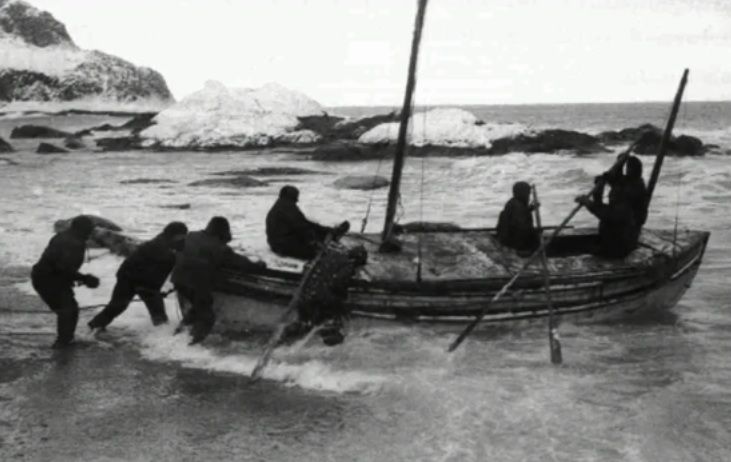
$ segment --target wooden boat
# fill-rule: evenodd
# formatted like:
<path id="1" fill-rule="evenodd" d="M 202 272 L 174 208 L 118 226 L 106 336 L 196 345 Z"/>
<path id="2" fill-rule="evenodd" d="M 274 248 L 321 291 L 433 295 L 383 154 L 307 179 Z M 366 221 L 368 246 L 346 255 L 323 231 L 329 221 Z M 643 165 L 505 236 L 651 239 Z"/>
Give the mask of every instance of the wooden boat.
<path id="1" fill-rule="evenodd" d="M 643 230 L 639 247 L 623 260 L 608 260 L 589 255 L 588 250 L 597 237 L 596 229 L 567 229 L 546 245 L 547 271 L 538 259 L 532 264 L 498 243 L 493 233 L 486 230 L 439 229 L 435 230 L 419 229 L 396 236 L 395 215 L 407 142 L 407 129 L 411 109 L 419 44 L 427 0 L 419 0 L 411 51 L 411 56 L 383 231 L 380 235 L 354 234 L 345 236 L 342 241 L 347 245 L 366 245 L 370 260 L 357 274 L 349 291 L 348 304 L 355 319 L 369 318 L 396 322 L 461 323 L 508 323 L 548 318 L 551 333 L 554 316 L 579 320 L 602 321 L 644 317 L 673 307 L 690 285 L 701 263 L 709 236 L 705 231 Z M 260 274 L 226 273 L 219 283 L 216 308 L 219 328 L 235 330 L 259 326 L 270 327 L 278 324 L 300 281 L 301 272 L 281 265 L 282 261 L 272 257 L 266 271 Z M 658 177 L 687 77 L 687 69 L 677 94 L 648 186 L 648 204 Z M 382 243 L 388 243 L 396 237 L 402 242 L 401 252 L 381 252 Z M 562 225 L 568 222 L 580 205 Z"/>
<path id="2" fill-rule="evenodd" d="M 377 235 L 356 235 L 343 238 L 346 245 L 365 244 L 369 252 L 369 263 L 359 271 L 349 292 L 348 303 L 354 318 L 369 318 L 408 323 L 465 323 L 475 318 L 502 287 L 526 261 L 514 252 L 501 246 L 492 232 L 461 230 L 454 231 L 411 233 L 400 236 L 405 248 L 398 254 L 378 253 Z M 591 322 L 632 319 L 651 317 L 675 305 L 690 285 L 701 263 L 709 236 L 707 231 L 683 231 L 643 230 L 640 247 L 623 260 L 609 260 L 571 250 L 584 247 L 596 237 L 596 229 L 569 229 L 548 248 L 551 293 L 555 314 L 562 318 Z M 228 330 L 276 326 L 299 282 L 300 273 L 296 271 L 269 269 L 260 274 L 226 273 L 218 288 L 216 308 L 219 327 Z M 535 320 L 547 317 L 549 313 L 541 265 L 537 261 L 517 281 L 507 296 L 492 304 L 482 319 L 482 323 L 499 323 Z M 422 279 L 416 281 L 418 239 L 422 240 Z"/>

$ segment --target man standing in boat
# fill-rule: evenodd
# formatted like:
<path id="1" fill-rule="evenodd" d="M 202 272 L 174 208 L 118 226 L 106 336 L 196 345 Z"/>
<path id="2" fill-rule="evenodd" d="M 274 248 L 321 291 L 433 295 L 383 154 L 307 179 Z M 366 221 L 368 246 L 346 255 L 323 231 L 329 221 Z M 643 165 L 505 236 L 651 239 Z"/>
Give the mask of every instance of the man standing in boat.
<path id="1" fill-rule="evenodd" d="M 69 229 L 60 232 L 51 239 L 38 262 L 33 266 L 31 274 L 32 286 L 46 304 L 57 316 L 57 337 L 52 348 L 65 348 L 73 343 L 76 326 L 78 321 L 79 307 L 74 294 L 73 287 L 75 283 L 83 285 L 93 289 L 99 286 L 99 279 L 92 274 L 80 274 L 79 270 L 83 263 L 86 249 L 86 243 L 92 233 L 94 225 L 90 218 L 82 215 L 74 218 L 71 222 Z"/>
<path id="2" fill-rule="evenodd" d="M 143 300 L 149 312 L 153 324 L 158 325 L 168 321 L 162 295 L 159 291 L 175 265 L 175 252 L 181 250 L 188 230 L 185 224 L 180 222 L 171 222 L 164 228 L 163 232 L 151 240 L 140 245 L 122 264 L 116 274 L 117 281 L 112 293 L 111 299 L 107 306 L 88 323 L 89 329 L 103 329 L 126 309 L 133 298 L 137 295 Z"/>
<path id="3" fill-rule="evenodd" d="M 184 247 L 172 272 L 171 280 L 178 294 L 181 305 L 190 305 L 190 310 L 184 310 L 183 325 L 191 325 L 192 344 L 198 343 L 204 340 L 210 332 L 215 322 L 215 316 L 213 310 L 213 288 L 220 271 L 224 267 L 246 271 L 259 271 L 267 266 L 262 262 L 253 262 L 246 257 L 236 253 L 227 245 L 232 239 L 229 222 L 226 218 L 218 216 L 212 218 L 204 230 L 189 233 L 185 240 Z"/>
<path id="4" fill-rule="evenodd" d="M 349 224 L 346 220 L 335 229 L 323 226 L 307 219 L 297 205 L 299 197 L 299 191 L 295 186 L 286 185 L 280 189 L 279 197 L 268 213 L 266 219 L 266 228 L 267 240 L 271 250 L 280 255 L 307 260 L 314 258 L 318 250 L 328 234 L 332 232 L 338 235 L 345 234 L 349 228 Z"/>
<path id="5" fill-rule="evenodd" d="M 603 175 L 595 178 L 596 187 L 593 193 L 593 197 L 583 195 L 576 198 L 576 202 L 582 204 L 595 216 L 599 219 L 598 242 L 592 251 L 595 255 L 607 258 L 624 258 L 636 248 L 641 227 L 636 220 L 636 213 L 628 193 L 627 183 L 621 178 L 615 178 Z M 608 182 L 611 186 L 607 204 L 603 202 L 604 187 Z"/>
<path id="6" fill-rule="evenodd" d="M 534 225 L 532 211 L 539 205 L 530 203 L 531 186 L 526 182 L 520 181 L 513 184 L 513 197 L 508 200 L 500 214 L 497 226 L 497 238 L 502 245 L 515 249 L 519 255 L 530 255 L 540 244 L 539 234 Z"/>

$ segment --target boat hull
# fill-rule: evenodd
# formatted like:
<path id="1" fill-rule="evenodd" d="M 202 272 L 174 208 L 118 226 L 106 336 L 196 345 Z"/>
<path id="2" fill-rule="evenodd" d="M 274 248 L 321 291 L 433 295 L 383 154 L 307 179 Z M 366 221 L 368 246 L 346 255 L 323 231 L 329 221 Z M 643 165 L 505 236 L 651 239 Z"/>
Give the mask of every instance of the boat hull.
<path id="1" fill-rule="evenodd" d="M 592 272 L 567 271 L 560 265 L 554 265 L 551 274 L 551 297 L 555 315 L 560 319 L 578 323 L 612 322 L 654 318 L 676 305 L 694 279 L 702 260 L 709 233 L 693 232 L 670 252 L 662 252 L 655 248 L 646 258 L 637 259 L 630 265 L 600 266 Z M 542 274 L 537 270 L 519 279 L 512 290 L 498 302 L 489 303 L 511 274 L 488 278 L 465 280 L 412 281 L 356 280 L 349 293 L 348 303 L 355 325 L 371 320 L 409 324 L 420 323 L 466 323 L 485 310 L 481 324 L 516 323 L 523 324 L 542 320 L 550 314 Z M 270 329 L 283 321 L 289 300 L 297 285 L 299 275 L 273 272 L 262 275 L 229 274 L 219 287 L 214 308 L 217 318 L 217 330 L 237 331 Z"/>

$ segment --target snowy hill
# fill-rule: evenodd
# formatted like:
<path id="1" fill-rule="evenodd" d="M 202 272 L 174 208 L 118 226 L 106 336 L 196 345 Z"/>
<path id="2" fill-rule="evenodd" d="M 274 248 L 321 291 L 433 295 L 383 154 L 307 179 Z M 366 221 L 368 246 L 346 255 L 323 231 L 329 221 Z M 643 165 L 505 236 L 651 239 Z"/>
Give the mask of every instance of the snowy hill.
<path id="1" fill-rule="evenodd" d="M 520 124 L 507 124 L 485 123 L 479 120 L 470 112 L 455 108 L 439 109 L 416 113 L 412 116 L 408 139 L 409 145 L 420 146 L 441 146 L 467 148 L 490 148 L 493 139 L 524 133 L 528 128 Z M 365 144 L 387 144 L 397 141 L 399 123 L 395 122 L 379 124 L 362 135 L 358 141 Z"/>
<path id="2" fill-rule="evenodd" d="M 203 89 L 188 96 L 176 104 L 158 114 L 155 119 L 156 124 L 139 134 L 147 144 L 165 148 L 211 149 L 224 148 L 242 148 L 294 143 L 314 143 L 320 136 L 309 130 L 295 130 L 300 123 L 298 117 L 322 115 L 324 110 L 318 103 L 305 95 L 288 89 L 276 84 L 268 84 L 260 88 L 228 88 L 219 82 L 208 81 Z"/>
<path id="3" fill-rule="evenodd" d="M 73 42 L 64 25 L 47 12 L 43 12 L 20 0 L 0 0 L 0 110 L 44 108 L 113 109 L 123 106 L 138 105 L 148 110 L 167 106 L 173 101 L 172 96 L 162 75 L 152 69 L 136 66 L 120 58 L 97 51 L 82 50 Z"/>

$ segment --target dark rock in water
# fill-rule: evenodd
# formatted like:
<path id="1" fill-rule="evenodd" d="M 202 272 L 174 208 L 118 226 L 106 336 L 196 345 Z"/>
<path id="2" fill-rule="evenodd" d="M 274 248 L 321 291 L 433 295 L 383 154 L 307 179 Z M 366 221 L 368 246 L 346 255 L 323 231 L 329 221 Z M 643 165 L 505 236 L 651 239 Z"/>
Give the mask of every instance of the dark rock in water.
<path id="1" fill-rule="evenodd" d="M 120 181 L 120 184 L 126 184 L 130 185 L 141 184 L 163 184 L 176 183 L 176 181 L 167 179 L 143 178 L 139 178 L 135 179 L 124 180 Z"/>
<path id="2" fill-rule="evenodd" d="M 368 175 L 364 176 L 348 176 L 337 179 L 333 184 L 336 188 L 341 189 L 372 190 L 381 188 L 389 185 L 390 181 L 383 177 L 374 175 Z"/>
<path id="3" fill-rule="evenodd" d="M 136 136 L 127 136 L 125 137 L 120 137 L 100 138 L 95 141 L 98 147 L 99 147 L 104 151 L 121 151 L 141 149 L 141 139 Z"/>
<path id="4" fill-rule="evenodd" d="M 619 131 L 608 131 L 602 132 L 596 136 L 602 143 L 611 144 L 631 143 L 639 139 L 646 132 L 654 133 L 662 135 L 662 130 L 659 128 L 651 124 L 645 124 L 635 127 L 625 128 Z"/>
<path id="5" fill-rule="evenodd" d="M 332 116 L 326 113 L 322 115 L 315 116 L 299 117 L 300 123 L 296 129 L 299 130 L 311 130 L 320 135 L 325 142 L 336 140 L 357 140 L 361 135 L 374 127 L 383 123 L 399 121 L 399 116 L 395 111 L 388 114 L 362 118 L 350 121 L 336 116 Z"/>
<path id="6" fill-rule="evenodd" d="M 316 147 L 310 154 L 311 160 L 326 161 L 345 161 L 364 160 L 381 158 L 386 155 L 383 151 L 383 147 L 359 144 L 357 143 L 337 141 L 332 143 Z"/>
<path id="7" fill-rule="evenodd" d="M 681 135 L 677 137 L 671 137 L 668 146 L 668 150 L 667 154 L 671 156 L 700 156 L 706 153 L 706 148 L 700 139 L 686 135 Z M 646 131 L 640 137 L 637 141 L 634 151 L 638 154 L 655 155 L 659 152 L 662 139 L 662 132 Z"/>
<path id="8" fill-rule="evenodd" d="M 84 216 L 88 217 L 91 220 L 95 227 L 100 228 L 107 229 L 118 232 L 123 230 L 120 226 L 108 219 L 94 215 L 85 214 Z M 54 231 L 57 233 L 64 230 L 68 229 L 73 218 L 68 218 L 70 219 L 59 220 L 54 223 Z"/>
<path id="9" fill-rule="evenodd" d="M 487 151 L 491 154 L 505 154 L 511 152 L 542 153 L 551 153 L 562 150 L 569 150 L 581 153 L 586 153 L 607 152 L 606 148 L 602 146 L 596 137 L 583 133 L 574 131 L 558 129 L 548 129 L 533 135 L 520 134 L 516 136 L 500 138 L 493 141 L 491 148 Z"/>
<path id="10" fill-rule="evenodd" d="M 7 153 L 14 152 L 14 150 L 12 146 L 2 138 L 0 136 L 0 153 Z"/>
<path id="11" fill-rule="evenodd" d="M 268 182 L 261 181 L 245 175 L 227 178 L 219 178 L 200 180 L 189 183 L 189 186 L 198 186 L 221 187 L 231 187 L 242 188 L 268 186 Z"/>
<path id="12" fill-rule="evenodd" d="M 224 171 L 212 173 L 212 175 L 223 176 L 240 176 L 244 175 L 265 176 L 296 175 L 322 174 L 327 172 L 322 172 L 299 168 L 291 167 L 261 167 L 254 169 L 238 170 Z"/>
<path id="13" fill-rule="evenodd" d="M 157 113 L 153 112 L 148 113 L 142 113 L 137 115 L 127 122 L 119 127 L 119 129 L 126 130 L 131 130 L 131 134 L 137 134 L 149 127 L 157 123 L 153 120 Z"/>
<path id="14" fill-rule="evenodd" d="M 11 139 L 26 138 L 64 138 L 72 136 L 70 133 L 61 131 L 50 127 L 31 125 L 24 125 L 19 127 L 15 127 L 10 134 Z"/>
<path id="15" fill-rule="evenodd" d="M 72 137 L 67 137 L 64 141 L 64 146 L 70 149 L 80 149 L 85 148 L 85 145 L 82 140 L 74 136 L 70 136 Z"/>
<path id="16" fill-rule="evenodd" d="M 68 153 L 69 151 L 65 149 L 61 148 L 49 143 L 40 143 L 35 153 L 41 154 L 64 153 Z"/>
<path id="17" fill-rule="evenodd" d="M 189 203 L 186 203 L 182 204 L 172 204 L 160 205 L 159 207 L 161 208 L 170 209 L 187 210 L 191 208 L 191 204 Z"/>

